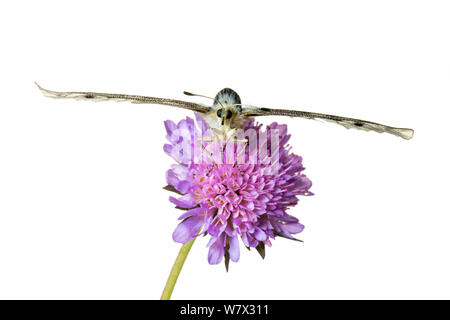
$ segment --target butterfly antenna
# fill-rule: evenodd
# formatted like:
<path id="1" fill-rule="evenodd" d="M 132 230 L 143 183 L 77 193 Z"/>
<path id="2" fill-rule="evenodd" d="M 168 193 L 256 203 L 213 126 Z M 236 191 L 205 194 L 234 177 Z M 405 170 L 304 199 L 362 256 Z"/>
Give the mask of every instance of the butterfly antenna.
<path id="1" fill-rule="evenodd" d="M 183 95 L 184 94 L 188 96 L 194 96 L 201 97 L 213 100 L 215 99 L 204 95 L 196 94 L 185 91 L 183 91 Z"/>

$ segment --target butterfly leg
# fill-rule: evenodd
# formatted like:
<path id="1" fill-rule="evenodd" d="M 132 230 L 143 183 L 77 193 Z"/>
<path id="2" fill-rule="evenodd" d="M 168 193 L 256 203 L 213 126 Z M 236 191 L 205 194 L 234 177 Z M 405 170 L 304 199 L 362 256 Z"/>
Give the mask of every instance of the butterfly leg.
<path id="1" fill-rule="evenodd" d="M 235 163 L 234 163 L 233 167 L 237 167 L 242 176 L 243 174 L 243 173 L 240 169 L 238 165 L 238 161 L 240 157 L 245 151 L 249 143 L 248 139 L 247 138 L 243 139 L 238 139 L 235 135 L 234 140 L 234 142 L 237 142 L 244 143 L 244 145 L 242 149 L 239 152 L 236 157 Z"/>
<path id="2" fill-rule="evenodd" d="M 198 141 L 200 144 L 203 150 L 207 153 L 210 158 L 212 163 L 211 167 L 207 173 L 206 175 L 208 176 L 210 172 L 211 172 L 215 165 L 214 156 L 213 158 L 213 153 L 207 150 L 205 146 L 202 142 L 212 142 L 216 141 L 216 139 L 213 135 L 213 137 L 202 137 L 198 139 Z"/>

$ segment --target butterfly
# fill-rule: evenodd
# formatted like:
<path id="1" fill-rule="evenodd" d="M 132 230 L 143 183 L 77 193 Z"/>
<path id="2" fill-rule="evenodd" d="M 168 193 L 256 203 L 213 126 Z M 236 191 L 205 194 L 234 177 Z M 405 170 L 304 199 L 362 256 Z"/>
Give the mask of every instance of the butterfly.
<path id="1" fill-rule="evenodd" d="M 53 98 L 71 98 L 80 100 L 103 101 L 126 101 L 138 104 L 151 104 L 166 105 L 190 110 L 201 114 L 203 118 L 216 135 L 220 135 L 226 138 L 233 135 L 236 130 L 243 128 L 244 124 L 252 117 L 269 116 L 284 116 L 308 119 L 323 120 L 341 125 L 348 129 L 350 128 L 367 131 L 374 131 L 380 133 L 388 133 L 408 140 L 412 138 L 415 130 L 407 128 L 398 128 L 370 121 L 340 116 L 312 112 L 289 109 L 267 108 L 242 104 L 239 95 L 233 90 L 229 88 L 225 88 L 219 91 L 214 98 L 188 92 L 183 92 L 188 96 L 196 96 L 210 99 L 214 102 L 209 106 L 192 102 L 166 98 L 161 98 L 136 95 L 90 92 L 61 92 L 48 90 L 36 84 L 45 96 Z"/>

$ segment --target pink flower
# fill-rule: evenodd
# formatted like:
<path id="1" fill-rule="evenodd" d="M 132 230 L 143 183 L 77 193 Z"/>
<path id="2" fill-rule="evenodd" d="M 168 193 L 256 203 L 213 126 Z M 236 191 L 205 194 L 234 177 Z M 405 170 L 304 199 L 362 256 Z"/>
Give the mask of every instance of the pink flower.
<path id="1" fill-rule="evenodd" d="M 227 268 L 229 260 L 237 262 L 240 256 L 239 237 L 247 248 L 256 248 L 263 257 L 265 245 L 271 246 L 271 240 L 278 236 L 293 239 L 293 235 L 301 232 L 304 228 L 297 218 L 286 213 L 287 209 L 296 205 L 300 195 L 307 196 L 312 194 L 309 190 L 313 183 L 303 174 L 302 157 L 291 153 L 287 143 L 290 137 L 287 133 L 287 126 L 273 123 L 263 130 L 261 125 L 255 125 L 253 121 L 248 122 L 244 129 L 251 129 L 258 134 L 259 144 L 256 149 L 257 155 L 264 155 L 256 162 L 247 160 L 237 165 L 234 159 L 231 163 L 223 163 L 221 150 L 226 144 L 215 142 L 199 142 L 199 138 L 204 136 L 208 128 L 202 119 L 197 115 L 197 127 L 190 117 L 176 124 L 169 120 L 165 121 L 168 143 L 164 147 L 164 151 L 178 163 L 171 166 L 166 175 L 169 190 L 179 193 L 179 197 L 170 197 L 170 201 L 180 209 L 186 210 L 178 219 L 183 221 L 178 225 L 173 233 L 173 240 L 180 243 L 185 243 L 200 235 L 210 235 L 208 259 L 210 264 L 219 264 L 224 257 Z M 202 150 L 200 143 L 214 153 L 214 165 L 207 152 L 197 152 Z M 242 147 L 234 146 L 233 154 L 235 159 Z M 270 140 L 271 133 L 277 131 L 277 141 Z M 250 159 L 250 147 L 245 150 L 245 159 Z M 270 157 L 275 154 L 273 150 L 277 151 L 277 162 Z M 271 150 L 264 153 L 264 148 Z"/>

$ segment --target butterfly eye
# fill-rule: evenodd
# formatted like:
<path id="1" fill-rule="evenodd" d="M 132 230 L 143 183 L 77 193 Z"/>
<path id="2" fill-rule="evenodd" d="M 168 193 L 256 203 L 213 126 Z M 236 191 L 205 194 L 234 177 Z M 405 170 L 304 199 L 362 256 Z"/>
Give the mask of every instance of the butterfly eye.
<path id="1" fill-rule="evenodd" d="M 218 109 L 217 112 L 217 117 L 219 117 L 219 119 L 222 115 L 222 109 Z"/>
<path id="2" fill-rule="evenodd" d="M 232 114 L 231 110 L 227 110 L 226 117 L 226 119 L 231 119 L 232 115 Z"/>

